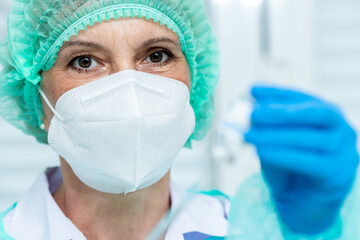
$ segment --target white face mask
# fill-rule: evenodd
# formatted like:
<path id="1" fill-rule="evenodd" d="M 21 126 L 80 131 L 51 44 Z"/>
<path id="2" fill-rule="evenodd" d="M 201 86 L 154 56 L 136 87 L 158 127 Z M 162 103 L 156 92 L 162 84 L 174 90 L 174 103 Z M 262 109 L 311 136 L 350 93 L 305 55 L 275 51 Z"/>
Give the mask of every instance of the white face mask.
<path id="1" fill-rule="evenodd" d="M 195 125 L 195 114 L 189 103 L 190 93 L 186 85 L 179 81 L 133 70 L 128 70 L 117 73 L 70 90 L 62 95 L 58 100 L 54 109 L 40 88 L 39 90 L 43 98 L 54 114 L 48 133 L 48 140 L 53 150 L 65 159 L 69 164 L 78 178 L 88 186 L 102 192 L 117 194 L 133 192 L 147 187 L 159 181 L 169 170 L 175 158 L 193 132 Z"/>

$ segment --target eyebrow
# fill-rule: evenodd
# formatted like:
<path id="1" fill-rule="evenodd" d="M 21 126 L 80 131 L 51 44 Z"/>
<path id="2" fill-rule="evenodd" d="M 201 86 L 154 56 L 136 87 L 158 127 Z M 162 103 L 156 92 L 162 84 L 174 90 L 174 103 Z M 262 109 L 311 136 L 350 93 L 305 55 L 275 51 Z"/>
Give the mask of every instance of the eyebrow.
<path id="1" fill-rule="evenodd" d="M 97 43 L 92 42 L 80 41 L 71 41 L 64 43 L 59 52 L 60 53 L 66 48 L 72 46 L 78 46 L 96 49 L 101 50 L 105 49 L 103 46 Z M 181 45 L 181 44 L 172 40 L 168 38 L 153 38 L 146 41 L 140 46 L 145 47 L 146 47 L 153 44 L 164 42 L 169 43 L 177 47 L 180 47 Z"/>
<path id="2" fill-rule="evenodd" d="M 168 38 L 153 38 L 151 39 L 150 39 L 146 41 L 142 44 L 142 47 L 146 47 L 146 46 L 158 43 L 164 42 L 169 43 L 176 46 L 176 47 L 180 47 L 181 45 L 181 44 L 172 40 Z"/>
<path id="3" fill-rule="evenodd" d="M 101 45 L 93 42 L 75 41 L 70 41 L 72 42 L 68 42 L 64 43 L 62 47 L 60 48 L 59 53 L 65 49 L 66 48 L 72 46 L 79 46 L 84 47 L 97 49 L 101 50 L 105 48 Z"/>

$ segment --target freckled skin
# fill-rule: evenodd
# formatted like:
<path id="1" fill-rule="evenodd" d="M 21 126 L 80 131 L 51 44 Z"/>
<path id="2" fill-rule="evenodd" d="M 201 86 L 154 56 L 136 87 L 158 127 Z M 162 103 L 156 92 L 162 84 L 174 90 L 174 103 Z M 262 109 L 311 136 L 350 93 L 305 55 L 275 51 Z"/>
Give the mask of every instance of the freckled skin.
<path id="1" fill-rule="evenodd" d="M 189 67 L 181 48 L 177 34 L 156 23 L 142 19 L 120 19 L 107 22 L 103 22 L 80 32 L 78 36 L 73 36 L 69 42 L 91 42 L 100 45 L 101 49 L 90 48 L 76 45 L 62 48 L 55 64 L 50 70 L 42 73 L 42 88 L 53 107 L 59 98 L 66 92 L 76 87 L 120 71 L 132 69 L 175 79 L 184 83 L 190 90 L 191 79 Z M 57 204 L 63 212 L 85 236 L 88 240 L 103 239 L 123 239 L 133 240 L 144 239 L 161 218 L 170 208 L 170 171 L 159 181 L 148 188 L 125 195 L 115 195 L 102 193 L 88 187 L 78 179 L 64 158 L 60 157 L 63 183 L 53 196 Z M 70 66 L 73 59 L 80 56 L 90 56 L 96 60 L 97 66 L 87 72 L 76 70 Z M 170 62 L 160 66 L 146 60 L 151 53 L 160 48 L 169 50 L 174 56 Z M 43 119 L 46 131 L 48 131 L 53 114 L 46 104 L 42 101 L 45 115 Z M 168 38 L 177 44 L 163 43 L 157 43 L 150 46 L 142 46 L 145 41 L 153 38 Z"/>

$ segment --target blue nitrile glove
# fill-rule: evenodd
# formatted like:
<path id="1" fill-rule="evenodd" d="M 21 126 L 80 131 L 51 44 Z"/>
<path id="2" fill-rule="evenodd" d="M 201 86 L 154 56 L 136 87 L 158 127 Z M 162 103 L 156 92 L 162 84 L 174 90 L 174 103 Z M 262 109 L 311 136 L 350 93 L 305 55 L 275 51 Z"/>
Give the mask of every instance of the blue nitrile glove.
<path id="1" fill-rule="evenodd" d="M 340 111 L 334 106 L 320 99 L 300 92 L 272 87 L 257 86 L 252 88 L 252 94 L 256 102 L 251 118 L 251 128 L 245 136 L 246 141 L 255 145 L 261 162 L 263 173 L 270 186 L 272 194 L 276 204 L 278 214 L 283 221 L 292 231 L 310 235 L 322 232 L 330 227 L 339 215 L 340 208 L 350 190 L 356 174 L 359 158 L 356 148 L 356 133 L 347 122 Z"/>

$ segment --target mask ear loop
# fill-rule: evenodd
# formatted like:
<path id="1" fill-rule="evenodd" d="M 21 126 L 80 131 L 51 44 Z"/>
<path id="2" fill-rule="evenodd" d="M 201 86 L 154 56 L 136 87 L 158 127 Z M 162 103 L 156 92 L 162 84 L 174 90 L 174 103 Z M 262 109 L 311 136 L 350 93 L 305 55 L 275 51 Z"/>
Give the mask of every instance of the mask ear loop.
<path id="1" fill-rule="evenodd" d="M 40 86 L 39 88 L 39 92 L 41 96 L 50 109 L 56 117 L 63 121 L 63 118 L 59 115 L 50 102 L 41 88 Z"/>

